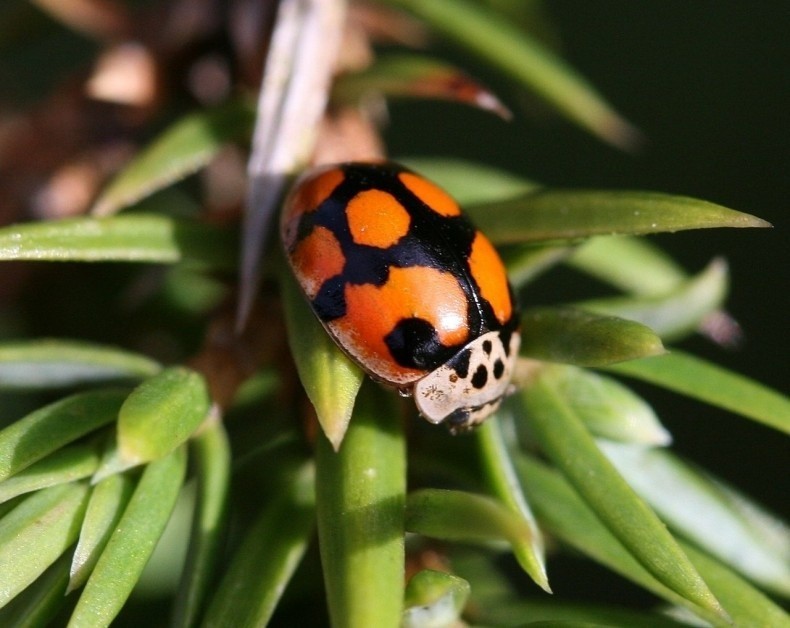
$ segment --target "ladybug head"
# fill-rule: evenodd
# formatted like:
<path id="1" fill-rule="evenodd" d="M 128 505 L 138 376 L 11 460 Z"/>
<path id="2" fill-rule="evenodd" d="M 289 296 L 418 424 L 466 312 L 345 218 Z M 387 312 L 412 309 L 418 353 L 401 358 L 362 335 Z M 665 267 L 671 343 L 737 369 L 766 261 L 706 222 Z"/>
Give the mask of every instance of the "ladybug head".
<path id="1" fill-rule="evenodd" d="M 453 434 L 466 431 L 478 425 L 496 410 L 505 396 L 511 392 L 512 387 L 510 381 L 518 352 L 520 337 L 517 332 L 505 332 L 501 330 L 486 333 L 468 344 L 447 362 L 415 383 L 413 392 L 416 405 L 421 415 L 432 424 L 445 423 Z"/>

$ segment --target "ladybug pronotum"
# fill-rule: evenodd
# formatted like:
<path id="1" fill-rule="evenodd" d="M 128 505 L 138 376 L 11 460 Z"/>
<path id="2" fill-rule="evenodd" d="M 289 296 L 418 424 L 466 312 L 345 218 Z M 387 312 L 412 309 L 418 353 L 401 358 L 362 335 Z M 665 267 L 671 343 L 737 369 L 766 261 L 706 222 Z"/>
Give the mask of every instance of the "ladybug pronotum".
<path id="1" fill-rule="evenodd" d="M 281 236 L 289 263 L 316 316 L 341 348 L 374 379 L 413 396 L 420 414 L 431 423 L 444 423 L 454 432 L 469 430 L 495 411 L 511 388 L 510 381 L 519 346 L 518 315 L 502 261 L 489 240 L 470 221 L 455 201 L 438 186 L 400 165 L 385 162 L 340 164 L 312 169 L 300 177 L 285 202 L 281 223 Z"/>

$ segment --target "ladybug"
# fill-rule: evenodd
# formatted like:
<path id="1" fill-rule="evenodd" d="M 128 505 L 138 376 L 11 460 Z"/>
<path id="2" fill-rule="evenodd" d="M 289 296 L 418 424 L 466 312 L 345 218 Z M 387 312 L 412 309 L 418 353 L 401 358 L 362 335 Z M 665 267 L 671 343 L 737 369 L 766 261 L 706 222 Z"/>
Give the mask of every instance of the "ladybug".
<path id="1" fill-rule="evenodd" d="M 489 240 L 472 223 L 446 191 L 410 170 L 392 162 L 353 162 L 314 168 L 300 177 L 286 199 L 281 218 L 281 237 L 289 263 L 317 318 L 345 353 L 375 380 L 397 388 L 403 395 L 413 395 L 420 414 L 432 424 L 445 423 L 453 433 L 470 429 L 494 412 L 511 389 L 510 381 L 519 347 L 518 315 L 503 263 Z"/>

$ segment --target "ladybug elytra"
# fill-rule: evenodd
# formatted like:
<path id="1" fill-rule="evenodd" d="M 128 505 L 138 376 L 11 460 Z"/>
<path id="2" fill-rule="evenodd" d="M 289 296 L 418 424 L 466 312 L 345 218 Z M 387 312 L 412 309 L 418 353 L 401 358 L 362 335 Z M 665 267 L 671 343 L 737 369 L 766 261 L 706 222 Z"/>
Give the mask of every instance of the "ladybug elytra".
<path id="1" fill-rule="evenodd" d="M 374 379 L 413 395 L 420 414 L 432 423 L 446 423 L 454 433 L 474 427 L 497 409 L 508 391 L 519 345 L 518 316 L 503 263 L 489 240 L 473 225 L 454 200 L 439 187 L 402 166 L 389 162 L 367 163 L 355 162 L 315 168 L 300 177 L 286 200 L 281 221 L 281 236 L 290 265 L 314 312 L 338 345 Z"/>

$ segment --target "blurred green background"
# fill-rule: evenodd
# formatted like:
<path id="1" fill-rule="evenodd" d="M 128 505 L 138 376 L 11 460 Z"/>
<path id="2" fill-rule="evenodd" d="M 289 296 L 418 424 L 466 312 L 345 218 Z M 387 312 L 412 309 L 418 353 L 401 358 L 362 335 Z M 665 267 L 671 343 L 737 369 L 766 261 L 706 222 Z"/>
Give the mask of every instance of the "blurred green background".
<path id="1" fill-rule="evenodd" d="M 496 165 L 553 186 L 655 190 L 698 197 L 762 217 L 775 225 L 773 230 L 687 232 L 655 238 L 691 272 L 698 272 L 713 256 L 724 255 L 731 265 L 732 289 L 728 309 L 744 328 L 745 342 L 735 351 L 722 350 L 699 338 L 684 347 L 786 393 L 790 391 L 790 266 L 788 259 L 790 173 L 790 4 L 787 0 L 764 0 L 755 4 L 741 0 L 547 0 L 543 4 L 550 19 L 544 36 L 626 117 L 643 132 L 647 140 L 637 152 L 624 153 L 599 142 L 524 94 L 514 94 L 500 77 L 482 76 L 516 113 L 516 120 L 508 124 L 486 113 L 443 103 L 393 103 L 386 137 L 392 155 L 451 155 Z M 675 448 L 785 516 L 790 515 L 787 438 L 755 423 L 647 386 L 633 384 L 655 407 L 675 437 Z M 0 0 L 0 103 L 23 107 L 40 99 L 63 74 L 90 63 L 97 46 L 40 15 L 23 0 Z M 87 277 L 112 287 L 131 270 L 108 265 L 89 269 L 69 267 L 35 275 L 27 289 L 45 294 L 47 302 L 61 302 L 63 318 L 93 325 L 96 339 L 118 339 L 128 333 L 127 320 L 104 316 L 97 327 L 95 314 L 115 311 L 117 295 L 108 293 L 105 302 L 97 303 Z M 587 279 L 560 269 L 531 285 L 522 298 L 531 305 L 581 298 L 600 288 Z M 24 321 L 40 333 L 66 333 L 50 311 L 39 308 Z M 187 327 L 196 344 L 204 331 L 181 317 L 181 312 L 166 312 L 148 324 Z M 600 570 L 577 560 L 568 569 L 589 570 L 590 578 L 557 578 L 556 582 L 586 582 L 593 587 L 607 588 Z M 476 66 L 466 58 L 458 62 L 475 74 Z M 487 0 L 492 3 L 529 3 L 533 0 Z M 450 59 L 457 53 L 449 47 L 443 51 Z M 555 561 L 552 572 L 562 569 Z"/>
<path id="2" fill-rule="evenodd" d="M 497 165 L 554 186 L 649 189 L 699 197 L 760 216 L 775 224 L 773 230 L 687 232 L 655 238 L 691 272 L 698 272 L 712 257 L 722 254 L 730 261 L 733 286 L 728 308 L 744 327 L 745 342 L 737 351 L 723 351 L 700 339 L 687 344 L 687 348 L 787 393 L 790 382 L 788 316 L 790 296 L 790 265 L 788 261 L 788 200 L 790 193 L 790 5 L 786 0 L 751 3 L 740 0 L 598 0 L 548 0 L 543 4 L 550 19 L 545 35 L 578 70 L 647 136 L 643 147 L 630 154 L 613 149 L 551 114 L 538 102 L 510 91 L 508 84 L 497 77 L 482 76 L 517 113 L 512 124 L 458 105 L 394 103 L 386 136 L 392 155 L 453 155 Z M 675 435 L 677 447 L 775 509 L 788 509 L 788 441 L 770 430 L 720 411 L 639 385 Z M 0 101 L 23 107 L 45 94 L 60 74 L 89 63 L 96 49 L 91 42 L 42 17 L 21 0 L 0 1 Z M 570 274 L 552 273 L 531 287 L 524 299 L 537 303 L 582 297 L 591 282 Z M 62 286 L 62 297 L 78 307 L 80 285 Z M 459 63 L 474 73 L 476 65 L 462 58 Z M 116 275 L 117 266 L 94 272 Z"/>
<path id="3" fill-rule="evenodd" d="M 753 3 L 731 0 L 655 0 L 635 2 L 628 0 L 551 0 L 545 3 L 562 54 L 647 136 L 642 148 L 628 155 L 600 143 L 568 123 L 546 115 L 540 105 L 501 94 L 517 114 L 517 121 L 509 124 L 481 113 L 439 105 L 395 105 L 388 140 L 392 154 L 451 154 L 492 163 L 555 186 L 648 189 L 698 197 L 762 217 L 773 224 L 775 229 L 695 231 L 655 238 L 691 272 L 698 272 L 713 256 L 724 255 L 731 265 L 732 287 L 727 309 L 742 325 L 746 339 L 740 348 L 726 352 L 699 338 L 684 347 L 785 392 L 790 392 L 790 248 L 788 211 L 790 198 L 790 3 L 782 0 Z M 765 503 L 790 515 L 788 468 L 790 448 L 785 437 L 725 413 L 640 385 L 675 436 L 675 446 Z M 528 290 L 525 298 L 545 303 L 558 298 L 554 272 Z M 482 77 L 499 91 L 504 87 L 495 77 Z"/>

